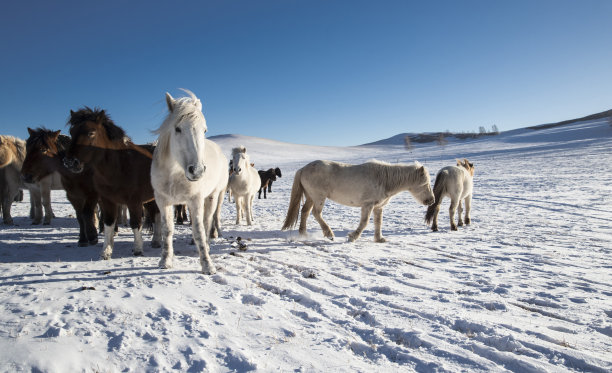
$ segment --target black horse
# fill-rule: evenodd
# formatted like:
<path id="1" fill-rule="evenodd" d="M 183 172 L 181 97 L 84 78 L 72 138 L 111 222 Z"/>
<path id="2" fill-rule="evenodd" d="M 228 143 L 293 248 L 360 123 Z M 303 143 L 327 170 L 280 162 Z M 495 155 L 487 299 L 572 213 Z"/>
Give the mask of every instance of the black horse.
<path id="1" fill-rule="evenodd" d="M 263 170 L 258 171 L 260 177 L 261 183 L 260 188 L 258 192 L 258 198 L 261 199 L 261 193 L 263 189 L 264 195 L 264 199 L 268 198 L 267 197 L 266 190 L 267 188 L 267 192 L 272 192 L 271 186 L 273 182 L 277 180 L 276 177 L 282 177 L 281 171 L 278 167 L 274 169 L 271 168 L 266 171 L 261 171 Z"/>

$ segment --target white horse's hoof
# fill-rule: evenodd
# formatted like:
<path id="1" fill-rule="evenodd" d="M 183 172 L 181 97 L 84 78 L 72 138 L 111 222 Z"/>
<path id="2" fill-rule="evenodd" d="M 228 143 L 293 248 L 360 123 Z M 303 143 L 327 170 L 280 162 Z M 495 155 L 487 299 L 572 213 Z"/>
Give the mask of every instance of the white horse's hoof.
<path id="1" fill-rule="evenodd" d="M 382 237 L 379 238 L 375 240 L 378 243 L 383 243 L 387 242 L 386 238 Z"/>
<path id="2" fill-rule="evenodd" d="M 111 254 L 109 253 L 104 253 L 101 255 L 101 259 L 104 260 L 110 260 L 111 258 Z"/>
<path id="3" fill-rule="evenodd" d="M 172 259 L 161 259 L 159 263 L 159 268 L 164 269 L 168 269 L 172 268 Z"/>
<path id="4" fill-rule="evenodd" d="M 214 266 L 202 266 L 202 273 L 206 275 L 212 275 L 216 274 L 216 270 Z"/>

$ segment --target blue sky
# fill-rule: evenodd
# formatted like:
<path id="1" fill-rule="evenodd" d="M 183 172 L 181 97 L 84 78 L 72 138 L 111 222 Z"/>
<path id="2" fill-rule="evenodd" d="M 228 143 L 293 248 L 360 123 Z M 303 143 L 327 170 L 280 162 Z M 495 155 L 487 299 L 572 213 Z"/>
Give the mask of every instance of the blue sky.
<path id="1" fill-rule="evenodd" d="M 191 89 L 202 99 L 210 135 L 233 133 L 297 143 L 327 145 L 358 145 L 406 132 L 446 131 L 474 131 L 495 124 L 502 130 L 574 118 L 612 108 L 612 1 L 517 0 L 509 1 L 316 1 L 289 0 L 267 1 L 35 1 L 23 0 L 3 3 L 0 21 L 0 133 L 27 138 L 27 127 L 43 126 L 67 132 L 65 125 L 69 112 L 85 105 L 104 108 L 137 143 L 155 140 L 150 132 L 160 124 L 165 114 L 164 92 L 180 95 L 179 87 Z"/>

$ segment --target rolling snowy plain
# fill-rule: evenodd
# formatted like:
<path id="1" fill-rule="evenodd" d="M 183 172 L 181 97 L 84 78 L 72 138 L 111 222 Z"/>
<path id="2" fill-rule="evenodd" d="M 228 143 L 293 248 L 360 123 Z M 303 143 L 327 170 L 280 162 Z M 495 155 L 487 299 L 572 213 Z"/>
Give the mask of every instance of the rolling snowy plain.
<path id="1" fill-rule="evenodd" d="M 596 120 L 537 130 L 520 129 L 474 140 L 452 140 L 446 145 L 424 144 L 407 151 L 403 146 L 322 147 L 290 144 L 240 136 L 223 136 L 215 138 L 228 156 L 232 147 L 243 144 L 259 170 L 279 166 L 284 173 L 266 199 L 254 200 L 254 225 L 235 225 L 235 207 L 226 201 L 222 212 L 223 238 L 211 241 L 211 255 L 218 272 L 212 276 L 201 275 L 195 246 L 190 245 L 191 231 L 188 225 L 176 226 L 174 269 L 158 269 L 160 251 L 145 244 L 145 257 L 132 257 L 132 230 L 120 227 L 111 261 L 99 261 L 101 244 L 83 248 L 76 245 L 78 231 L 73 209 L 62 191 L 53 191 L 54 220 L 50 226 L 30 226 L 28 197 L 12 206 L 16 226 L 0 226 L 0 371 L 67 372 L 209 371 L 350 372 L 444 371 L 497 372 L 612 371 L 612 128 L 607 120 Z M 327 202 L 322 214 L 337 235 L 334 242 L 325 239 L 313 217 L 308 218 L 308 237 L 299 237 L 295 231 L 281 231 L 295 171 L 315 158 L 360 163 L 373 158 L 393 163 L 419 161 L 427 167 L 433 180 L 438 169 L 455 163 L 455 158 L 468 158 L 475 166 L 472 224 L 455 232 L 449 230 L 447 198 L 441 207 L 439 232 L 432 232 L 423 222 L 425 210 L 409 193 L 398 194 L 384 210 L 383 230 L 387 243 L 374 243 L 372 221 L 356 243 L 347 243 L 346 235 L 358 225 L 359 210 Z M 237 238 L 247 246 L 242 251 Z"/>

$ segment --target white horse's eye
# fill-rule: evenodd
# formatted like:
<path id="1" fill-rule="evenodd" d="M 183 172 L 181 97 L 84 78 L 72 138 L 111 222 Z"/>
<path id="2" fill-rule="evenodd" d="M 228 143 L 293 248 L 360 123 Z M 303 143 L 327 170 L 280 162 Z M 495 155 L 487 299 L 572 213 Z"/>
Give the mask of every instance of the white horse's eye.
<path id="1" fill-rule="evenodd" d="M 179 127 L 175 127 L 175 132 L 177 133 L 181 133 L 182 132 L 180 128 Z"/>

